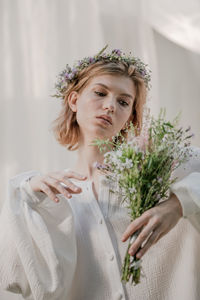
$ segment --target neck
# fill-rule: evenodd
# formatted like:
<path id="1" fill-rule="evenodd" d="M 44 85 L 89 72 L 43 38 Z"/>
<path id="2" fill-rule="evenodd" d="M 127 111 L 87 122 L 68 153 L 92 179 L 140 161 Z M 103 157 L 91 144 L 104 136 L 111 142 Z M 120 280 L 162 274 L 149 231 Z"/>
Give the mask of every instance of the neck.
<path id="1" fill-rule="evenodd" d="M 78 158 L 76 162 L 74 167 L 76 171 L 77 172 L 81 174 L 86 175 L 89 180 L 93 179 L 94 178 L 99 175 L 100 171 L 96 168 L 94 167 L 94 163 L 98 162 L 99 163 L 103 163 L 104 158 L 104 154 L 105 152 L 100 153 L 100 151 L 98 147 L 96 146 L 90 146 L 91 141 L 90 143 L 86 143 L 79 145 L 78 152 L 77 151 Z"/>

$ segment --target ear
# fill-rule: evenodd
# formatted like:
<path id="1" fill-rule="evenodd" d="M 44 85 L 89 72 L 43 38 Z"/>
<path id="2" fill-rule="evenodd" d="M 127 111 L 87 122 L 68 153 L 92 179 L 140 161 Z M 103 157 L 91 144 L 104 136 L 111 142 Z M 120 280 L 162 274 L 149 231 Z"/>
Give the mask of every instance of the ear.
<path id="1" fill-rule="evenodd" d="M 78 93 L 75 91 L 73 91 L 69 94 L 68 99 L 68 103 L 72 111 L 75 112 L 77 111 L 77 105 Z"/>

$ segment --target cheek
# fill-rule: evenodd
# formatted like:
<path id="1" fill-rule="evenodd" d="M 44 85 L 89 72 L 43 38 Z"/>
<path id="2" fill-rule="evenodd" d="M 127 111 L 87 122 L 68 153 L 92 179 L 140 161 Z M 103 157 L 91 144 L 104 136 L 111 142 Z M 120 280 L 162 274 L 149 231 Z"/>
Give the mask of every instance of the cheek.
<path id="1" fill-rule="evenodd" d="M 77 109 L 82 110 L 80 111 L 85 110 L 83 111 L 88 110 L 89 107 L 90 109 L 90 110 L 96 107 L 102 106 L 101 105 L 100 101 L 96 101 L 98 100 L 92 97 L 90 96 L 92 95 L 85 95 L 83 99 L 80 99 L 80 100 L 78 104 Z"/>
<path id="2" fill-rule="evenodd" d="M 125 109 L 122 111 L 123 110 L 119 110 L 116 116 L 116 119 L 119 120 L 120 123 L 123 124 L 127 122 L 127 121 L 131 119 L 132 114 L 132 110 L 130 109 Z"/>
<path id="3" fill-rule="evenodd" d="M 80 101 L 77 106 L 77 110 L 76 117 L 77 121 L 79 124 L 80 125 L 84 125 L 84 128 L 87 124 L 91 124 L 88 122 L 95 117 L 98 113 L 99 111 L 98 106 L 96 101 L 88 100 L 85 97 L 84 101 Z"/>

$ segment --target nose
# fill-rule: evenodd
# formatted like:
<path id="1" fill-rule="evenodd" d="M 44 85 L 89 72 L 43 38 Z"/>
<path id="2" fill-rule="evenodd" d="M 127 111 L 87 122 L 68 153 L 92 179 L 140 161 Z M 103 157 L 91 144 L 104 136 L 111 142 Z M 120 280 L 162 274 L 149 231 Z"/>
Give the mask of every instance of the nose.
<path id="1" fill-rule="evenodd" d="M 103 104 L 103 108 L 106 109 L 108 109 L 112 111 L 112 113 L 115 109 L 115 104 L 116 106 L 114 97 L 109 97 L 106 99 L 105 100 Z"/>

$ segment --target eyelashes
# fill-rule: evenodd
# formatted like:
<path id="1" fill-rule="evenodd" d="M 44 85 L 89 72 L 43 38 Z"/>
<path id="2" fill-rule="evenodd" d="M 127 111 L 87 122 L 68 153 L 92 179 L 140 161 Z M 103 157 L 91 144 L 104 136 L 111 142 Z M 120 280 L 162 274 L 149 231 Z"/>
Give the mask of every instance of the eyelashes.
<path id="1" fill-rule="evenodd" d="M 96 94 L 102 97 L 106 95 L 106 94 L 99 92 L 97 92 L 95 91 Z"/>
<path id="2" fill-rule="evenodd" d="M 96 94 L 101 97 L 103 97 L 107 95 L 104 93 L 95 91 L 95 95 Z M 126 101 L 122 100 L 119 100 L 119 102 L 124 103 L 120 105 L 122 106 L 129 106 L 129 105 Z"/>

